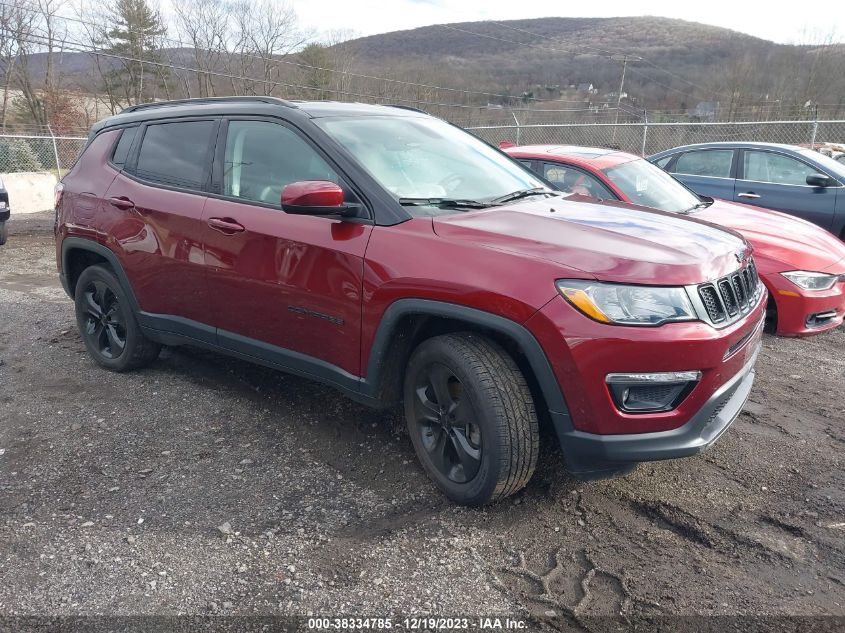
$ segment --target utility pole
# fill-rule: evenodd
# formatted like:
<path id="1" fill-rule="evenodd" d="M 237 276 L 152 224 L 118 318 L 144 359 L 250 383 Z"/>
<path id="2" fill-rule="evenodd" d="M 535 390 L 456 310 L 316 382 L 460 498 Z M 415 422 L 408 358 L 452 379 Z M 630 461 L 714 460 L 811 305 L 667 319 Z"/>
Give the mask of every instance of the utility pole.
<path id="1" fill-rule="evenodd" d="M 626 73 L 627 65 L 629 61 L 634 62 L 643 60 L 641 57 L 632 55 L 625 54 L 623 55 L 615 55 L 611 56 L 611 60 L 622 61 L 622 70 L 619 90 L 617 94 L 617 100 L 614 129 L 613 129 L 612 142 L 615 142 L 617 129 L 619 122 L 619 115 Z"/>

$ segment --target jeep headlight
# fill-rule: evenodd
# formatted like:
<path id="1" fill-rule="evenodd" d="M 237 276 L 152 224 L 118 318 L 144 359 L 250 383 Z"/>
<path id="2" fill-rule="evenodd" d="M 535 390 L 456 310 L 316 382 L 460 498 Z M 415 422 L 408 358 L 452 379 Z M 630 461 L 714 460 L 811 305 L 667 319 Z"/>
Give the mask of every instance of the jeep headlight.
<path id="1" fill-rule="evenodd" d="M 667 322 L 698 320 L 697 316 L 684 287 L 641 286 L 598 282 L 582 280 L 557 280 L 556 286 L 563 297 L 573 306 L 587 316 L 602 323 L 625 325 L 656 326 Z"/>
<path id="2" fill-rule="evenodd" d="M 781 275 L 804 290 L 819 291 L 827 290 L 833 287 L 838 280 L 840 276 L 817 272 L 797 270 L 788 272 L 781 273 Z"/>

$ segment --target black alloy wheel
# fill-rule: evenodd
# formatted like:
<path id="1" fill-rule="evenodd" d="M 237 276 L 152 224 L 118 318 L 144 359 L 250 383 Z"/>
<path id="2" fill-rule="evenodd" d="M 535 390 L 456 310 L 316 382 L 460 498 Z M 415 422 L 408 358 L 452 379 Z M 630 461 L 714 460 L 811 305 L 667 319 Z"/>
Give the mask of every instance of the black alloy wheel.
<path id="1" fill-rule="evenodd" d="M 466 394 L 462 383 L 450 369 L 441 363 L 433 363 L 419 374 L 415 390 L 414 409 L 416 430 L 433 466 L 450 481 L 457 483 L 466 483 L 475 477 L 481 464 L 483 445 L 481 428 L 477 421 L 478 415 Z"/>
<path id="2" fill-rule="evenodd" d="M 75 309 L 77 322 L 84 344 L 92 358 L 102 367 L 119 372 L 135 369 L 147 365 L 157 358 L 162 346 L 145 336 L 139 325 L 127 293 L 112 270 L 104 265 L 93 265 L 82 271 L 74 286 Z"/>
<path id="3" fill-rule="evenodd" d="M 431 337 L 419 343 L 408 361 L 405 373 L 403 390 L 405 417 L 410 437 L 419 460 L 430 479 L 452 500 L 463 504 L 477 506 L 501 499 L 525 487 L 537 464 L 539 441 L 537 417 L 532 395 L 525 378 L 512 356 L 495 341 L 473 332 L 456 332 Z"/>
<path id="4" fill-rule="evenodd" d="M 117 359 L 126 349 L 126 318 L 124 310 L 114 293 L 103 281 L 91 280 L 83 290 L 86 318 L 82 332 L 87 339 L 91 347 L 106 359 Z"/>

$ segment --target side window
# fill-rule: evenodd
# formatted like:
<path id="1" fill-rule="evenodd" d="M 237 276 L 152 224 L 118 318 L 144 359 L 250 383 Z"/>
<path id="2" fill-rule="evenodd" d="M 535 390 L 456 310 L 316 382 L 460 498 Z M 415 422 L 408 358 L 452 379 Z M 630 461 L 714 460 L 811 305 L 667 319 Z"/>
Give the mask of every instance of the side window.
<path id="1" fill-rule="evenodd" d="M 663 169 L 665 169 L 668 164 L 674 156 L 675 155 L 669 155 L 662 158 L 655 162 L 655 164 L 659 167 Z"/>
<path id="2" fill-rule="evenodd" d="M 800 161 L 784 155 L 768 152 L 745 150 L 743 163 L 744 169 L 744 179 L 759 182 L 795 185 L 806 185 L 807 176 L 818 172 L 817 170 Z"/>
<path id="3" fill-rule="evenodd" d="M 228 127 L 224 163 L 223 181 L 224 195 L 260 202 L 279 205 L 283 188 L 293 182 L 311 180 L 327 180 L 340 183 L 338 175 L 299 135 L 283 125 L 261 121 L 230 121 Z"/>
<path id="4" fill-rule="evenodd" d="M 137 133 L 138 126 L 125 128 L 122 132 L 119 139 L 114 149 L 111 162 L 117 168 L 122 169 L 126 161 L 130 149 Z"/>
<path id="5" fill-rule="evenodd" d="M 733 150 L 705 150 L 701 151 L 693 151 L 682 154 L 674 165 L 673 173 L 724 178 L 730 178 L 733 155 Z"/>
<path id="6" fill-rule="evenodd" d="M 174 186 L 196 189 L 200 189 L 205 185 L 210 165 L 206 164 L 215 124 L 213 121 L 188 121 L 148 125 L 143 137 L 135 170 L 136 175 L 142 178 Z"/>
<path id="7" fill-rule="evenodd" d="M 556 163 L 543 163 L 543 176 L 553 184 L 557 189 L 566 193 L 578 194 L 607 199 L 616 199 L 615 195 L 595 177 L 579 169 Z"/>

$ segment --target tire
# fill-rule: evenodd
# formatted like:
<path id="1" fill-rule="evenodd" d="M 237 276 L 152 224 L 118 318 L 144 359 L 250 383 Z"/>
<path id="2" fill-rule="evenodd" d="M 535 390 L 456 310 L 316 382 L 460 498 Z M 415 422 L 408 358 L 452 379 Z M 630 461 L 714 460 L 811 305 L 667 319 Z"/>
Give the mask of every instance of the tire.
<path id="1" fill-rule="evenodd" d="M 6 221 L 0 223 L 0 246 L 4 245 L 7 241 L 8 235 L 8 230 Z"/>
<path id="2" fill-rule="evenodd" d="M 539 445 L 538 421 L 532 395 L 524 377 L 511 356 L 493 341 L 473 333 L 454 333 L 431 338 L 420 344 L 409 359 L 404 379 L 404 404 L 406 423 L 417 455 L 427 474 L 447 497 L 460 504 L 476 506 L 500 500 L 522 489 L 529 481 L 537 464 Z"/>
<path id="3" fill-rule="evenodd" d="M 77 281 L 75 289 L 75 309 L 78 328 L 89 354 L 101 366 L 115 372 L 129 371 L 148 365 L 158 357 L 161 345 L 150 340 L 143 335 L 130 303 L 114 273 L 107 267 L 96 265 L 85 269 Z"/>

